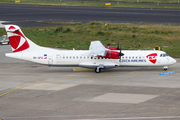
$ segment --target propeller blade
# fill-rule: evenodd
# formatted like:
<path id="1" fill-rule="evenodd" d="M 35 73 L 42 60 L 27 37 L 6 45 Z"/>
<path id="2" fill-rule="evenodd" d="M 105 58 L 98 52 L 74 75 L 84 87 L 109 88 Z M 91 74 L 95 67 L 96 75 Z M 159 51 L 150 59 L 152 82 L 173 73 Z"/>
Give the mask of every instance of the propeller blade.
<path id="1" fill-rule="evenodd" d="M 123 56 L 125 54 L 121 52 L 121 45 L 120 48 L 120 56 Z"/>
<path id="2" fill-rule="evenodd" d="M 119 51 L 120 49 L 119 58 L 121 62 L 121 56 L 125 55 L 121 52 L 121 45 L 120 48 Z"/>
<path id="3" fill-rule="evenodd" d="M 117 50 L 120 50 L 119 45 L 119 41 L 118 43 Z"/>
<path id="4" fill-rule="evenodd" d="M 119 51 L 120 49 L 119 58 L 121 62 L 121 53 L 122 55 L 121 50 L 121 45 L 120 47 Z M 118 46 L 119 48 L 119 44 L 118 42 Z"/>

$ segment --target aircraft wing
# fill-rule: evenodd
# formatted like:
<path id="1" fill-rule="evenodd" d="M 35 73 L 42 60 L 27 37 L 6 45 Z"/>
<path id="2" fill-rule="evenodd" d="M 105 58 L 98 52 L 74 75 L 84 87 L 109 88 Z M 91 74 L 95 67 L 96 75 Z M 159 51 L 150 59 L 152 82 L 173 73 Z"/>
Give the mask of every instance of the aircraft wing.
<path id="1" fill-rule="evenodd" d="M 82 67 L 94 69 L 98 67 L 101 68 L 113 68 L 118 66 L 120 65 L 115 63 L 109 62 L 104 62 L 100 63 L 96 62 L 98 63 L 94 62 L 82 62 L 84 63 L 80 63 L 79 66 Z"/>
<path id="2" fill-rule="evenodd" d="M 92 41 L 90 46 L 89 49 L 91 51 L 90 55 L 93 56 L 106 56 L 107 52 L 107 51 L 103 44 L 99 41 Z"/>

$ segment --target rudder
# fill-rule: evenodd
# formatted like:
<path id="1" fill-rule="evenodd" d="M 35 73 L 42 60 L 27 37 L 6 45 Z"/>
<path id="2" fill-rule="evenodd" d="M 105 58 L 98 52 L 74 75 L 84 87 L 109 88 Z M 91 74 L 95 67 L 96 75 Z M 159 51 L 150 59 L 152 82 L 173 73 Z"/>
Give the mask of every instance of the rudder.
<path id="1" fill-rule="evenodd" d="M 26 37 L 25 36 L 19 27 L 20 26 L 12 25 L 5 25 L 5 28 L 10 42 L 11 46 L 13 52 L 19 52 L 27 50 L 31 48 L 34 48 L 38 46 Z"/>

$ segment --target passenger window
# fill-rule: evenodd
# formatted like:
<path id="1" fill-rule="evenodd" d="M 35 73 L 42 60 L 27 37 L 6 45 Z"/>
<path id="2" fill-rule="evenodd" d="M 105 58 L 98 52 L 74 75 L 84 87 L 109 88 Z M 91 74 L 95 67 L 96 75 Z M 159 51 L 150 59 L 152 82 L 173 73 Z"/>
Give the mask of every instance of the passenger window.
<path id="1" fill-rule="evenodd" d="M 75 56 L 73 56 L 73 59 L 75 59 Z"/>
<path id="2" fill-rule="evenodd" d="M 78 55 L 76 58 L 78 59 Z"/>
<path id="3" fill-rule="evenodd" d="M 80 59 L 82 59 L 82 56 L 80 56 Z"/>
<path id="4" fill-rule="evenodd" d="M 66 56 L 66 59 L 68 59 L 68 56 Z"/>

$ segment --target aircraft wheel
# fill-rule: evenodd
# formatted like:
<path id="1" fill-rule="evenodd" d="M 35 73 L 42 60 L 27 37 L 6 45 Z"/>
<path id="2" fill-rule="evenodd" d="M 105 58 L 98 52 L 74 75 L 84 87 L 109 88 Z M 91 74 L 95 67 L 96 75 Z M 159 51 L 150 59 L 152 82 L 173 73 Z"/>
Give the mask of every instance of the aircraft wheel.
<path id="1" fill-rule="evenodd" d="M 167 68 L 164 68 L 165 71 L 167 71 Z"/>
<path id="2" fill-rule="evenodd" d="M 164 66 L 164 70 L 167 71 L 168 67 L 169 66 Z"/>

